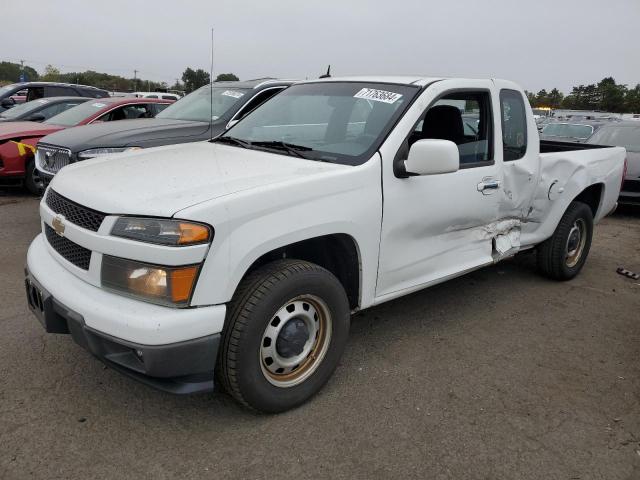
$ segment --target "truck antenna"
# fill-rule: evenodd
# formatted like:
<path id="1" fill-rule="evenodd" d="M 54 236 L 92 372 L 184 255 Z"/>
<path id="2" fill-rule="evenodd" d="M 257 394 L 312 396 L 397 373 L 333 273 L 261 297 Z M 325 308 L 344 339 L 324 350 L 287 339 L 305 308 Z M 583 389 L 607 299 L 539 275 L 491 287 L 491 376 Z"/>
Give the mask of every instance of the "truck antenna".
<path id="1" fill-rule="evenodd" d="M 210 131 L 210 141 L 214 140 L 213 139 L 213 63 L 214 33 L 213 26 L 211 29 L 211 47 L 210 70 L 210 127 L 209 125 Z"/>

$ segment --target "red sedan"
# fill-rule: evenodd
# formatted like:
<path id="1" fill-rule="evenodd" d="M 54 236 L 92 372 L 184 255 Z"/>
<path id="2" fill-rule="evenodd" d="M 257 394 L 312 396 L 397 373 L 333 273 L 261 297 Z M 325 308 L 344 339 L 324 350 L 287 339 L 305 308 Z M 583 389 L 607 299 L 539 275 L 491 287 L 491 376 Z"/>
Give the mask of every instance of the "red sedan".
<path id="1" fill-rule="evenodd" d="M 42 189 L 42 184 L 34 165 L 34 156 L 35 146 L 40 139 L 47 135 L 66 128 L 100 122 L 142 118 L 152 118 L 174 101 L 170 100 L 126 97 L 110 97 L 90 100 L 50 118 L 42 123 L 32 122 L 9 122 L 0 125 L 0 184 L 23 184 L 31 193 L 36 194 L 40 193 Z"/>

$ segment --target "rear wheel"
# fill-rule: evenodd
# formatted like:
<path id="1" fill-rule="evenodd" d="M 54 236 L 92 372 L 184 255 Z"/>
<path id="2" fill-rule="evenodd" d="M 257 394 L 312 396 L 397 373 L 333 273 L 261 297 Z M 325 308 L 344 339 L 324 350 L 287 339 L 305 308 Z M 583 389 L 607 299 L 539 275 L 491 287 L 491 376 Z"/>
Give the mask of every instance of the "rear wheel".
<path id="1" fill-rule="evenodd" d="M 568 280 L 574 278 L 580 271 L 586 261 L 591 245 L 593 229 L 593 215 L 589 206 L 580 202 L 572 202 L 561 219 L 552 237 L 539 245 L 537 252 L 537 264 L 540 271 L 548 277 L 559 280 Z"/>
<path id="2" fill-rule="evenodd" d="M 316 393 L 330 377 L 337 365 L 346 344 L 350 321 L 350 311 L 346 293 L 336 277 L 320 266 L 300 260 L 280 260 L 267 265 L 250 274 L 241 283 L 230 305 L 222 340 L 217 376 L 229 394 L 244 405 L 260 411 L 273 413 L 287 410 L 301 404 Z"/>
<path id="3" fill-rule="evenodd" d="M 35 166 L 35 161 L 32 159 L 26 163 L 25 170 L 25 175 L 24 186 L 31 194 L 36 195 L 41 195 L 44 190 L 44 182 L 40 176 L 39 172 Z"/>

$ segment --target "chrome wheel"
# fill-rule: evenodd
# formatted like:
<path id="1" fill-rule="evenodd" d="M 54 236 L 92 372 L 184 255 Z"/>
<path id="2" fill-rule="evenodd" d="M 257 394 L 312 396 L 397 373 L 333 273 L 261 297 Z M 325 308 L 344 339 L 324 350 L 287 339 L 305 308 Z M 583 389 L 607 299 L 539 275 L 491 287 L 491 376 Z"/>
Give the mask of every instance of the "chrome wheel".
<path id="1" fill-rule="evenodd" d="M 571 268 L 578 264 L 581 258 L 586 243 L 587 231 L 587 227 L 585 221 L 581 218 L 577 218 L 573 224 L 569 232 L 567 239 L 565 253 L 565 263 L 567 267 Z"/>
<path id="2" fill-rule="evenodd" d="M 322 362 L 330 343 L 332 331 L 332 319 L 328 308 L 324 301 L 314 295 L 303 295 L 290 300 L 283 305 L 270 320 L 263 334 L 259 353 L 261 369 L 266 379 L 275 386 L 282 387 L 290 387 L 300 384 L 312 374 Z"/>

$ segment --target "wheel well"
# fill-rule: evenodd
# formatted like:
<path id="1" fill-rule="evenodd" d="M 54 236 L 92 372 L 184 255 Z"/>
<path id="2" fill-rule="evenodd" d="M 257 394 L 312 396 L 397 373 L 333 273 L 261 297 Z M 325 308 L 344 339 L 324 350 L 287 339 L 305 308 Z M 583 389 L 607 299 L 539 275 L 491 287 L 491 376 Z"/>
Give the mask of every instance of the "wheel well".
<path id="1" fill-rule="evenodd" d="M 284 258 L 290 258 L 304 260 L 318 265 L 332 272 L 342 284 L 346 292 L 351 309 L 359 307 L 360 289 L 360 263 L 358 251 L 355 241 L 352 237 L 346 234 L 332 234 L 308 239 L 275 249 L 259 257 L 248 269 L 245 276 L 254 270 L 272 261 Z"/>
<path id="2" fill-rule="evenodd" d="M 587 204 L 590 208 L 594 217 L 595 217 L 599 208 L 602 196 L 603 190 L 603 184 L 598 183 L 588 187 L 579 194 L 574 200 Z"/>

